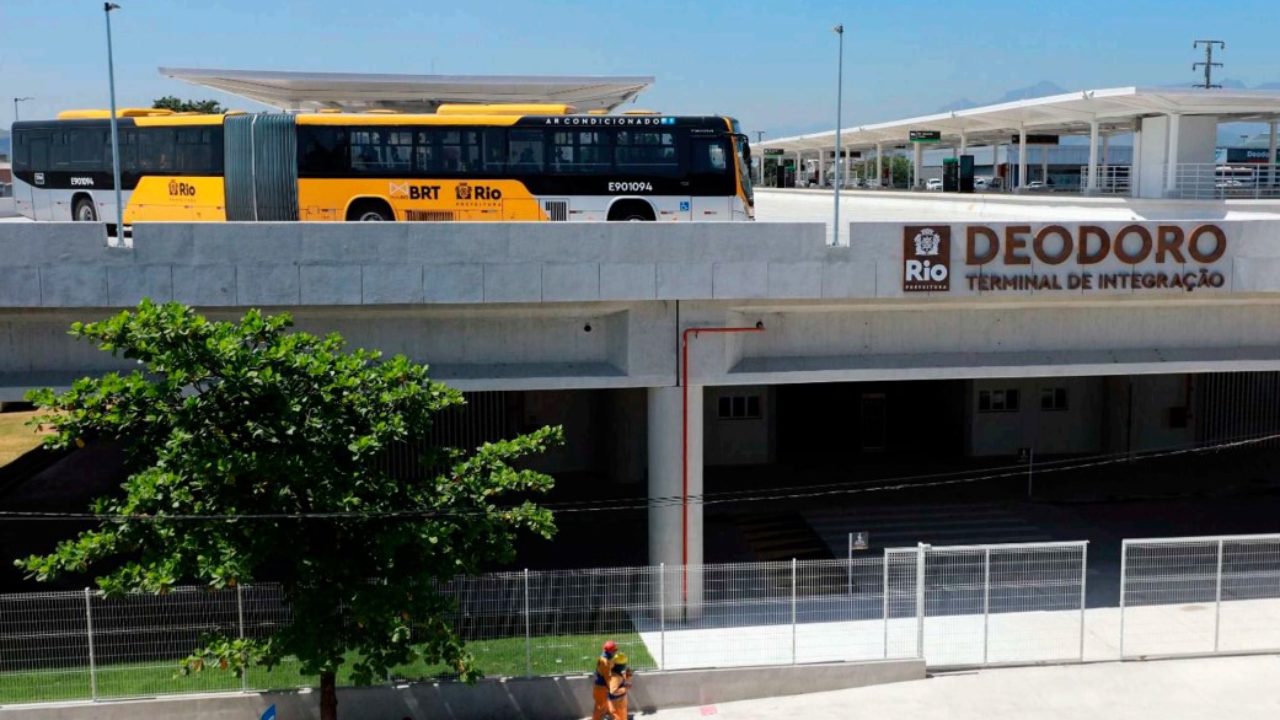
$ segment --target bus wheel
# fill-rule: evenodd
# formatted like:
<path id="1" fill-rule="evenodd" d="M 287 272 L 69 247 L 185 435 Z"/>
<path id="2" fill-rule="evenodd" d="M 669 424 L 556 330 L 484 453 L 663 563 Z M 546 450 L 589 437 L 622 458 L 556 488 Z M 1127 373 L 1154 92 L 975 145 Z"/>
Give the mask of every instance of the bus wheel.
<path id="1" fill-rule="evenodd" d="M 652 221 L 656 219 L 653 209 L 647 202 L 636 200 L 618 202 L 609 210 L 608 221 Z"/>
<path id="2" fill-rule="evenodd" d="M 76 199 L 73 206 L 72 217 L 74 221 L 85 222 L 96 222 L 98 218 L 95 206 L 90 198 L 85 196 L 81 196 Z"/>
<path id="3" fill-rule="evenodd" d="M 390 222 L 395 220 L 392 210 L 385 202 L 377 200 L 362 200 L 353 204 L 350 208 L 347 215 L 347 221 L 359 221 L 363 222 L 378 221 Z"/>

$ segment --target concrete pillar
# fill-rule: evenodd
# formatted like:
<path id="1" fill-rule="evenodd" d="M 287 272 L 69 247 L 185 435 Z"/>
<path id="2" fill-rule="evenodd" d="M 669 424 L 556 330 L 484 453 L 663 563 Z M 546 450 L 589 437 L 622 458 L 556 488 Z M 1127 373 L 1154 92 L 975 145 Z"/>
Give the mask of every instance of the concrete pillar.
<path id="1" fill-rule="evenodd" d="M 826 179 L 827 155 L 827 149 L 818 149 L 818 186 L 821 187 L 825 184 Z"/>
<path id="2" fill-rule="evenodd" d="M 1048 179 L 1049 156 L 1050 146 L 1046 145 L 1040 145 L 1041 155 L 1041 180 L 1047 188 L 1049 177 Z"/>
<path id="3" fill-rule="evenodd" d="M 1104 178 L 1100 178 L 1100 186 L 1105 185 L 1114 192 L 1115 188 L 1115 172 L 1111 170 L 1109 166 L 1108 153 L 1109 135 L 1101 134 L 1100 162 L 1101 170 Z M 1101 181 L 1105 178 L 1105 182 Z"/>
<path id="4" fill-rule="evenodd" d="M 967 150 L 967 136 L 963 131 L 960 135 L 960 139 L 958 155 L 962 155 L 966 154 Z"/>
<path id="5" fill-rule="evenodd" d="M 1085 189 L 1088 194 L 1096 194 L 1098 190 L 1098 154 L 1099 122 L 1095 119 L 1090 122 L 1089 157 L 1088 162 L 1087 177 Z"/>
<path id="6" fill-rule="evenodd" d="M 1135 198 L 1140 197 L 1141 185 L 1141 174 L 1139 170 L 1142 153 L 1143 134 L 1139 126 L 1134 132 L 1132 146 L 1132 160 L 1129 168 L 1130 196 Z"/>
<path id="7" fill-rule="evenodd" d="M 1166 157 L 1165 196 L 1172 196 L 1176 194 L 1177 186 L 1177 174 L 1179 158 L 1179 145 L 1180 115 L 1175 113 L 1169 114 L 1168 145 Z"/>
<path id="8" fill-rule="evenodd" d="M 1025 127 L 1019 127 L 1019 151 L 1017 181 L 1017 188 L 1022 189 L 1026 187 L 1027 181 L 1027 155 L 1026 132 Z"/>
<path id="9" fill-rule="evenodd" d="M 683 388 L 677 387 L 648 388 L 648 495 L 651 500 L 666 499 L 648 508 L 648 531 L 649 565 L 664 563 L 668 569 L 665 585 L 667 607 L 687 608 L 687 616 L 696 617 L 700 610 L 702 598 L 703 528 L 703 507 L 700 501 L 703 490 L 703 387 L 689 386 L 687 413 L 683 412 Z M 688 467 L 688 495 L 697 499 L 683 503 L 684 448 L 681 441 L 682 426 L 687 432 Z"/>
<path id="10" fill-rule="evenodd" d="M 876 175 L 877 183 L 882 186 L 884 177 L 883 170 L 883 147 L 882 143 L 876 143 Z"/>
<path id="11" fill-rule="evenodd" d="M 852 152 L 846 148 L 844 151 L 845 155 L 842 161 L 843 163 L 843 187 L 848 189 L 851 176 Z"/>
<path id="12" fill-rule="evenodd" d="M 921 188 L 923 184 L 922 177 L 923 151 L 923 143 L 913 143 L 913 160 L 911 178 L 912 179 L 911 186 L 913 190 L 917 190 Z"/>
<path id="13" fill-rule="evenodd" d="M 1267 182 L 1268 186 L 1274 186 L 1276 182 L 1277 131 L 1278 121 L 1272 120 L 1269 124 L 1269 136 L 1267 166 L 1268 164 Z"/>

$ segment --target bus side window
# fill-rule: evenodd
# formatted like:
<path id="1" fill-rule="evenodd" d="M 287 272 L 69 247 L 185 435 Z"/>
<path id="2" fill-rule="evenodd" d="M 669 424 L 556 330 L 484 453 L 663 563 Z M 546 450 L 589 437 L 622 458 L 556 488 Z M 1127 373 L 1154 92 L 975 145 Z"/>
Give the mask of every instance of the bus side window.
<path id="1" fill-rule="evenodd" d="M 691 172 L 698 174 L 724 174 L 728 167 L 728 151 L 723 139 L 714 138 L 692 138 L 691 143 L 692 155 Z"/>
<path id="2" fill-rule="evenodd" d="M 502 129 L 491 129 L 481 131 L 475 135 L 483 138 L 484 154 L 484 162 L 483 167 L 474 167 L 473 170 L 483 172 L 487 174 L 502 174 L 507 166 L 507 132 Z"/>
<path id="3" fill-rule="evenodd" d="M 413 172 L 421 174 L 429 173 L 440 170 L 440 154 L 437 147 L 438 133 L 434 131 L 425 131 L 421 130 L 416 133 L 414 148 Z"/>
<path id="4" fill-rule="evenodd" d="M 51 135 L 51 140 L 49 152 L 49 167 L 54 170 L 69 170 L 71 165 L 71 148 L 68 131 L 54 131 Z"/>
<path id="5" fill-rule="evenodd" d="M 325 126 L 299 126 L 300 174 L 321 176 L 345 173 L 349 170 L 347 152 L 347 132 L 343 127 Z"/>
<path id="6" fill-rule="evenodd" d="M 103 134 L 100 130 L 89 128 L 80 128 L 71 131 L 71 138 L 70 151 L 72 168 L 85 171 L 101 170 L 101 160 L 103 156 L 102 144 Z"/>
<path id="7" fill-rule="evenodd" d="M 212 132 L 206 127 L 191 127 L 177 129 L 176 164 L 176 169 L 181 172 L 200 175 L 212 173 L 214 169 L 212 139 Z"/>
<path id="8" fill-rule="evenodd" d="M 542 172 L 545 157 L 544 140 L 544 132 L 540 129 L 511 129 L 508 136 L 510 164 L 509 169 L 513 172 Z"/>

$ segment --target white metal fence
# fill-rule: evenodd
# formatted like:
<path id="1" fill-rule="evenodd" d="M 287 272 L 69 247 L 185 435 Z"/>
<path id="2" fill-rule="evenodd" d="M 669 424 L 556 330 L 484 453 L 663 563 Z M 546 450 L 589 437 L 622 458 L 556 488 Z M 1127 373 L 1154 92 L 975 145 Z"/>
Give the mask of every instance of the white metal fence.
<path id="1" fill-rule="evenodd" d="M 1120 655 L 1127 658 L 1280 651 L 1280 535 L 1234 536 L 1125 540 L 1122 551 L 1120 611 Z"/>
<path id="2" fill-rule="evenodd" d="M 1104 194 L 1130 195 L 1132 190 L 1131 173 L 1133 168 L 1129 165 L 1116 165 L 1104 164 L 1097 167 L 1098 175 L 1097 192 Z M 1078 190 L 1083 191 L 1087 189 L 1088 179 L 1088 165 L 1080 166 L 1080 176 L 1081 180 Z"/>
<path id="3" fill-rule="evenodd" d="M 1280 535 L 1125 541 L 1122 548 L 1119 606 L 1086 608 L 1088 548 L 1085 542 L 891 548 L 882 554 L 840 560 L 501 573 L 454 579 L 440 588 L 455 604 L 453 622 L 484 670 L 499 677 L 589 673 L 602 640 L 617 639 L 638 669 L 679 669 L 923 657 L 934 668 L 1280 650 Z M 179 676 L 177 664 L 211 632 L 261 638 L 290 620 L 288 603 L 277 586 L 265 585 L 214 591 L 185 587 L 161 596 L 102 597 L 93 591 L 0 595 L 0 705 L 61 700 L 122 698 L 196 692 L 257 690 L 315 685 L 294 663 L 271 669 L 253 668 L 243 677 L 218 671 Z M 450 669 L 418 663 L 395 669 L 388 681 L 448 677 Z"/>
<path id="4" fill-rule="evenodd" d="M 1181 198 L 1198 199 L 1252 199 L 1280 197 L 1280 165 L 1264 164 L 1247 164 L 1223 165 L 1212 163 L 1181 163 L 1176 166 L 1175 175 L 1176 195 Z"/>

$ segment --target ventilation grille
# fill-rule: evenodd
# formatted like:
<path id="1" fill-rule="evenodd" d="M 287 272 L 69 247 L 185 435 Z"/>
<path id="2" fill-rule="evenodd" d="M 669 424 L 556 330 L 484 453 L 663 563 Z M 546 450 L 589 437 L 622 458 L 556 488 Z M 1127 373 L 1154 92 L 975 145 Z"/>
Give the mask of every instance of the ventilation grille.
<path id="1" fill-rule="evenodd" d="M 455 220 L 455 213 L 452 211 L 430 210 L 406 210 L 405 212 L 407 221 L 434 222 L 449 222 Z"/>
<path id="2" fill-rule="evenodd" d="M 567 221 L 568 217 L 568 204 L 566 200 L 549 200 L 544 202 L 544 208 L 550 221 Z"/>

